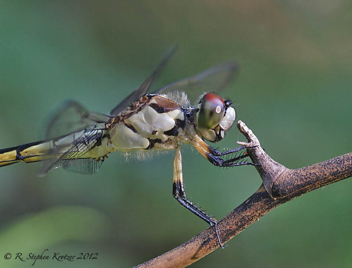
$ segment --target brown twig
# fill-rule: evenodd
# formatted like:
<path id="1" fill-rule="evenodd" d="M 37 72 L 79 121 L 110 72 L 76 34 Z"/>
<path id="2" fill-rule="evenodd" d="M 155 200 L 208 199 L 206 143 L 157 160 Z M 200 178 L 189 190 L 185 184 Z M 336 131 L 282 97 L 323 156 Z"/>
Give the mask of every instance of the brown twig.
<path id="1" fill-rule="evenodd" d="M 240 120 L 237 126 L 247 139 L 248 143 L 242 142 L 237 143 L 247 146 L 247 151 L 263 181 L 262 186 L 251 196 L 247 200 L 218 222 L 218 228 L 222 243 L 227 242 L 272 209 L 303 194 L 352 176 L 352 152 L 311 166 L 292 170 L 276 162 L 268 156 L 260 145 L 259 141 L 250 129 Z M 185 267 L 199 260 L 219 247 L 214 228 L 209 228 L 176 248 L 138 266 L 139 267 Z"/>

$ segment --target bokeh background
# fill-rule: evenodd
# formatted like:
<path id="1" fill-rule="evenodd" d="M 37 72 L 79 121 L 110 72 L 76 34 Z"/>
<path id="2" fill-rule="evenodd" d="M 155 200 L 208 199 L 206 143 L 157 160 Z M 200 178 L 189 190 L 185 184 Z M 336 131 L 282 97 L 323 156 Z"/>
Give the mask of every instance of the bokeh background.
<path id="1" fill-rule="evenodd" d="M 194 74 L 211 66 L 230 59 L 236 59 L 241 67 L 236 83 L 224 94 L 234 101 L 240 119 L 252 128 L 266 150 L 274 159 L 290 168 L 307 166 L 351 151 L 352 45 L 352 2 L 347 0 L 323 1 L 314 0 L 212 1 L 0 1 L 0 149 L 42 139 L 45 125 L 52 112 L 63 100 L 75 99 L 91 110 L 107 113 L 148 76 L 170 44 L 179 44 L 178 51 L 158 82 L 160 86 Z M 172 162 L 175 155 L 171 152 L 142 162 L 135 160 L 126 161 L 119 153 L 111 155 L 97 174 L 91 176 L 71 173 L 61 169 L 50 172 L 45 178 L 36 177 L 40 164 L 9 166 L 0 170 L 0 267 L 28 267 L 33 262 L 4 261 L 4 253 L 39 254 L 48 249 L 44 255 L 52 256 L 54 252 L 77 256 L 81 253 L 98 253 L 98 260 L 74 261 L 37 261 L 34 267 L 131 267 L 170 250 L 209 226 L 179 205 L 172 197 Z M 217 250 L 191 267 L 352 267 L 352 181 L 348 179 L 298 198 L 272 211 L 231 241 L 225 250 Z M 189 198 L 220 220 L 259 188 L 261 181 L 253 167 L 221 169 L 212 166 L 194 150 L 184 148 L 184 176 Z M 216 145 L 220 148 L 234 148 L 236 140 L 244 140 L 235 127 L 222 142 Z"/>

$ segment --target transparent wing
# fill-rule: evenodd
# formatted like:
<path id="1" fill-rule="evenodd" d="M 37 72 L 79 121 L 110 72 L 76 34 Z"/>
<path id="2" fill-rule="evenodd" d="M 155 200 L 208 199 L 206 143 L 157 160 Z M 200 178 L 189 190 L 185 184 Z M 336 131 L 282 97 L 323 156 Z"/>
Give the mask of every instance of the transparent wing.
<path id="1" fill-rule="evenodd" d="M 154 94 L 164 93 L 172 91 L 182 91 L 186 92 L 189 99 L 193 102 L 197 100 L 201 94 L 205 92 L 209 92 L 218 93 L 225 89 L 228 84 L 234 79 L 236 72 L 238 68 L 236 62 L 230 61 L 212 67 L 192 77 L 186 78 L 173 83 L 155 91 Z"/>
<path id="2" fill-rule="evenodd" d="M 76 159 L 72 160 L 67 162 L 68 163 L 63 164 L 63 168 L 70 171 L 83 174 L 93 174 L 97 172 L 100 168 L 102 164 L 102 161 L 97 161 L 93 159 Z"/>
<path id="3" fill-rule="evenodd" d="M 110 116 L 115 116 L 125 109 L 131 104 L 136 101 L 138 101 L 141 97 L 147 93 L 154 80 L 159 76 L 169 60 L 173 55 L 177 49 L 177 46 L 173 46 L 170 51 L 162 61 L 156 68 L 152 73 L 141 85 L 138 89 L 134 91 L 128 96 L 120 103 L 110 112 Z"/>
<path id="4" fill-rule="evenodd" d="M 64 168 L 68 170 L 84 174 L 92 174 L 98 171 L 101 165 L 101 161 L 90 158 L 89 152 L 96 146 L 100 145 L 104 130 L 100 129 L 87 129 L 82 131 L 75 133 L 69 135 L 56 141 L 59 146 L 63 144 L 67 143 L 67 145 L 63 152 L 57 145 L 53 153 L 56 153 L 58 157 L 54 159 L 46 161 L 45 162 L 42 169 L 41 174 L 45 174 L 49 171 L 57 168 L 62 166 Z"/>
<path id="5" fill-rule="evenodd" d="M 57 137 L 81 130 L 89 127 L 93 127 L 100 123 L 104 123 L 110 120 L 110 116 L 89 111 L 76 101 L 69 100 L 62 103 L 55 112 L 52 117 L 46 129 L 45 134 L 45 139 L 49 139 Z"/>
<path id="6" fill-rule="evenodd" d="M 53 157 L 43 162 L 42 168 L 39 175 L 43 176 L 51 170 L 60 167 L 62 167 L 68 170 L 85 174 L 92 174 L 98 171 L 101 165 L 101 160 L 90 154 L 90 151 L 95 147 L 100 145 L 105 130 L 101 129 L 87 129 L 56 139 L 52 140 L 53 144 L 50 154 Z"/>
<path id="7" fill-rule="evenodd" d="M 76 102 L 72 101 L 67 101 L 57 111 L 49 124 L 45 134 L 47 140 L 50 140 L 51 145 L 48 154 L 50 156 L 48 160 L 43 161 L 42 167 L 40 173 L 41 176 L 45 175 L 48 171 L 62 166 L 66 169 L 71 171 L 88 174 L 92 174 L 98 170 L 101 164 L 100 162 L 90 158 L 89 152 L 96 146 L 99 146 L 105 130 L 105 124 L 111 119 L 109 116 L 88 111 L 82 106 Z"/>

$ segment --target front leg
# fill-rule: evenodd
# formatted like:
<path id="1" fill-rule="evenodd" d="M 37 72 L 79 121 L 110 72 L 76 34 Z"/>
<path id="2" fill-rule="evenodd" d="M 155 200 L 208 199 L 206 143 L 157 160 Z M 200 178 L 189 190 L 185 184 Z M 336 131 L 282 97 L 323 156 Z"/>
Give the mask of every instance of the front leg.
<path id="1" fill-rule="evenodd" d="M 190 201 L 186 198 L 186 194 L 185 192 L 183 180 L 182 165 L 182 157 L 181 152 L 179 146 L 176 150 L 176 154 L 174 162 L 173 186 L 173 195 L 176 200 L 183 206 L 205 221 L 213 227 L 214 225 L 219 244 L 222 248 L 224 248 L 223 244 L 221 242 L 218 231 L 217 226 L 217 221 L 196 206 Z"/>
<path id="2" fill-rule="evenodd" d="M 246 152 L 245 153 L 226 160 L 220 157 L 222 156 L 241 151 L 242 150 L 246 149 L 246 147 L 245 146 L 241 146 L 237 148 L 223 152 L 220 152 L 210 146 L 201 139 L 198 135 L 194 135 L 194 139 L 192 141 L 193 146 L 197 149 L 198 152 L 214 165 L 216 166 L 223 167 L 229 167 L 245 165 L 255 165 L 251 162 L 245 161 L 240 161 L 248 156 Z"/>

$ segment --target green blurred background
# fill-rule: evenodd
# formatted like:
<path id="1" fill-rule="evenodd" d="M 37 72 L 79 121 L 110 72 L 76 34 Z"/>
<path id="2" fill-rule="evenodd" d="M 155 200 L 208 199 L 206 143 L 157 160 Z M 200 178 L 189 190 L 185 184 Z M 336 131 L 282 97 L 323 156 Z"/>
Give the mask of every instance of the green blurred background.
<path id="1" fill-rule="evenodd" d="M 224 94 L 235 102 L 239 118 L 252 128 L 266 150 L 274 159 L 290 168 L 307 166 L 351 151 L 352 45 L 352 2 L 345 0 L 325 1 L 269 0 L 258 1 L 0 1 L 0 108 L 0 148 L 36 141 L 43 136 L 45 122 L 57 105 L 64 100 L 75 99 L 91 110 L 107 113 L 148 76 L 170 44 L 179 43 L 178 51 L 157 85 L 163 85 L 199 72 L 212 65 L 234 58 L 240 63 L 240 72 L 234 86 Z M 4 261 L 3 254 L 21 252 L 26 256 L 31 252 L 39 254 L 48 248 L 50 257 L 55 252 L 73 254 L 98 252 L 98 260 L 66 262 L 37 261 L 34 267 L 131 267 L 171 249 L 207 228 L 206 224 L 178 204 L 172 197 L 172 164 L 174 153 L 170 153 L 142 162 L 133 159 L 127 162 L 118 153 L 110 156 L 98 173 L 92 176 L 75 174 L 59 169 L 49 173 L 45 178 L 36 177 L 40 164 L 18 164 L 1 169 L 0 192 L 0 267 L 28 267 L 32 262 Z M 352 195 L 352 180 L 346 180 L 305 195 L 274 210 L 229 242 L 226 250 L 217 250 L 191 267 L 352 267 Z M 188 196 L 220 220 L 260 187 L 261 181 L 253 167 L 222 169 L 212 166 L 194 150 L 184 148 L 184 175 Z M 220 148 L 234 148 L 236 140 L 244 140 L 235 127 L 222 142 L 216 145 Z"/>

